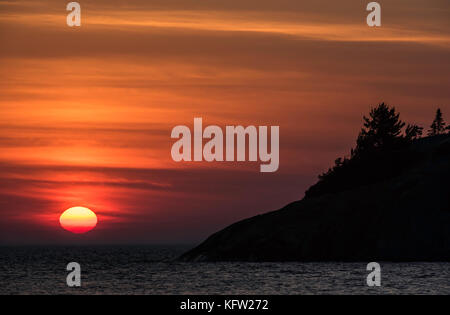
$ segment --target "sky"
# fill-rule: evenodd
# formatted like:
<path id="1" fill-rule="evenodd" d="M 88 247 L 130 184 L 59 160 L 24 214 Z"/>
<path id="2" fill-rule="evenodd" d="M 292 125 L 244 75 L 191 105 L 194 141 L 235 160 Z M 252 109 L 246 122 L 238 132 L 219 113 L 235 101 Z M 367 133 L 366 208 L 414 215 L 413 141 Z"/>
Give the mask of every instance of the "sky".
<path id="1" fill-rule="evenodd" d="M 368 1 L 232 0 L 133 0 L 127 1 L 81 0 L 81 27 L 67 27 L 67 2 L 58 0 L 30 1 L 0 1 L 0 244 L 101 243 L 197 243 L 216 231 L 238 220 L 280 208 L 303 197 L 304 191 L 340 156 L 348 154 L 362 125 L 362 116 L 379 103 L 386 102 L 399 110 L 403 120 L 428 128 L 439 106 L 450 123 L 450 3 L 446 0 L 411 0 L 379 1 L 382 9 L 382 27 L 370 28 L 366 23 Z M 171 129 L 178 125 L 193 126 L 194 117 L 202 117 L 204 125 L 280 126 L 280 167 L 276 173 L 259 173 L 259 163 L 206 162 L 196 163 L 175 163 L 171 157 Z M 98 215 L 99 223 L 93 231 L 82 235 L 71 234 L 59 227 L 59 215 L 72 206 L 87 206 Z"/>

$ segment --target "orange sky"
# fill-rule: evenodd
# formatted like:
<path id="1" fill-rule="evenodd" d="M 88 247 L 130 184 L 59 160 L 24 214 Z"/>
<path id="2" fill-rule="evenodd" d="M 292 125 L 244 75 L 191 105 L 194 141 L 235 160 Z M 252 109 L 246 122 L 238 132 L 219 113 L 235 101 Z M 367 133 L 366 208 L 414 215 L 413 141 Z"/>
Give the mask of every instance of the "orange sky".
<path id="1" fill-rule="evenodd" d="M 305 189 L 339 156 L 347 153 L 354 142 L 364 114 L 379 102 L 384 101 L 399 108 L 404 120 L 428 127 L 438 106 L 450 122 L 450 3 L 446 0 L 382 1 L 382 28 L 369 28 L 365 23 L 367 1 L 230 0 L 224 1 L 180 0 L 82 1 L 82 27 L 73 29 L 66 26 L 65 1 L 9 1 L 0 1 L 0 242 L 51 242 L 56 236 L 63 241 L 110 242 L 195 242 L 236 220 L 278 208 L 301 197 Z M 170 159 L 170 129 L 179 124 L 192 126 L 193 117 L 202 117 L 205 125 L 280 125 L 280 170 L 272 174 L 259 174 L 259 163 L 239 165 L 227 163 L 178 164 Z M 58 227 L 59 213 L 72 206 L 88 206 L 100 216 L 96 230 L 74 240 Z"/>

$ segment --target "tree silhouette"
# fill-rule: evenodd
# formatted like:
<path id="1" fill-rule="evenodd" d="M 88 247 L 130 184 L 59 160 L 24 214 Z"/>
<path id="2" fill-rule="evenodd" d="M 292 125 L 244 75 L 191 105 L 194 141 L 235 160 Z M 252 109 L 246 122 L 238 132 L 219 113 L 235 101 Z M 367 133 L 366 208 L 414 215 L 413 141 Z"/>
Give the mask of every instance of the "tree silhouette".
<path id="1" fill-rule="evenodd" d="M 442 116 L 442 113 L 439 107 L 436 112 L 435 118 L 432 123 L 432 124 L 428 133 L 429 136 L 433 136 L 437 135 L 442 134 L 444 133 L 446 129 L 444 120 Z"/>
<path id="2" fill-rule="evenodd" d="M 405 131 L 405 138 L 409 141 L 411 141 L 417 139 L 421 137 L 423 133 L 423 127 L 421 127 L 415 124 L 408 124 L 408 125 Z"/>
<path id="3" fill-rule="evenodd" d="M 390 148 L 398 144 L 404 139 L 401 135 L 402 129 L 406 124 L 400 120 L 400 114 L 396 112 L 395 107 L 390 108 L 385 103 L 381 103 L 376 108 L 372 108 L 369 114 L 369 117 L 363 117 L 364 121 L 364 125 L 357 139 L 357 145 L 352 155 L 359 155 L 379 149 L 383 149 Z M 419 130 L 415 130 L 417 134 Z"/>
<path id="4" fill-rule="evenodd" d="M 404 131 L 405 123 L 400 120 L 400 114 L 396 112 L 395 107 L 390 107 L 383 102 L 376 107 L 371 109 L 368 117 L 363 116 L 364 124 L 357 138 L 356 147 L 351 150 L 349 159 L 348 157 L 335 159 L 335 165 L 319 176 L 319 181 L 305 192 L 305 198 L 308 198 L 325 194 L 338 192 L 353 188 L 375 183 L 398 175 L 416 160 L 418 155 L 410 150 L 410 144 L 416 139 L 421 137 L 424 128 L 414 124 L 408 124 Z"/>

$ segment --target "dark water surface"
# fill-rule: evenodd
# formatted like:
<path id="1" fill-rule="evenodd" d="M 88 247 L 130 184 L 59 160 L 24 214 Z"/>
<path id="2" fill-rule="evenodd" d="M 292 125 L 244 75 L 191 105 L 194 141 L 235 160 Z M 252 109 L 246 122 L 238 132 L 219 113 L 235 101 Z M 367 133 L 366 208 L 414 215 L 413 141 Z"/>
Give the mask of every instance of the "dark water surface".
<path id="1" fill-rule="evenodd" d="M 369 272 L 365 270 L 368 262 L 354 263 L 186 263 L 173 261 L 189 247 L 175 246 L 99 246 L 95 247 L 0 247 L 0 294 L 450 294 L 450 263 L 398 263 L 380 262 L 382 269 L 382 287 L 367 287 L 366 278 Z M 66 267 L 69 262 L 78 262 L 81 266 L 82 284 L 81 288 L 69 288 L 66 283 L 67 274 Z"/>

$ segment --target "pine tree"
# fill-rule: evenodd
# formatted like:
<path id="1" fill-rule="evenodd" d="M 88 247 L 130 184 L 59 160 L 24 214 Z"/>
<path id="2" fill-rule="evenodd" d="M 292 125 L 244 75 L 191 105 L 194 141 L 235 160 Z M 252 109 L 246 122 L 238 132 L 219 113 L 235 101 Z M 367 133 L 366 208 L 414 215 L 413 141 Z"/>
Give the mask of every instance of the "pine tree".
<path id="1" fill-rule="evenodd" d="M 408 124 L 406 129 L 405 132 L 405 138 L 409 141 L 415 140 L 416 139 L 421 138 L 421 137 L 423 133 L 423 127 L 413 124 Z"/>
<path id="2" fill-rule="evenodd" d="M 395 107 L 391 108 L 384 103 L 381 104 L 371 110 L 369 117 L 363 117 L 364 121 L 364 127 L 362 128 L 357 140 L 357 145 L 354 151 L 354 156 L 364 152 L 368 152 L 374 149 L 381 148 L 386 149 L 394 146 L 404 139 L 401 135 L 402 129 L 405 125 L 405 123 L 399 119 L 400 114 L 396 112 Z"/>
<path id="3" fill-rule="evenodd" d="M 442 113 L 439 107 L 436 112 L 436 116 L 435 117 L 428 133 L 429 136 L 433 136 L 437 135 L 442 134 L 444 133 L 446 129 L 444 120 L 442 116 Z"/>
<path id="4" fill-rule="evenodd" d="M 415 157 L 415 153 L 410 148 L 413 140 L 421 137 L 424 128 L 414 124 L 410 124 L 405 128 L 405 123 L 400 120 L 400 114 L 396 111 L 395 107 L 390 107 L 383 102 L 376 107 L 372 108 L 368 117 L 363 116 L 364 124 L 358 136 L 356 147 L 351 149 L 350 158 L 339 158 L 335 160 L 335 165 L 319 176 L 319 181 L 305 192 L 305 198 L 322 195 L 328 193 L 333 193 L 365 185 L 369 185 L 399 175 L 408 166 Z"/>

